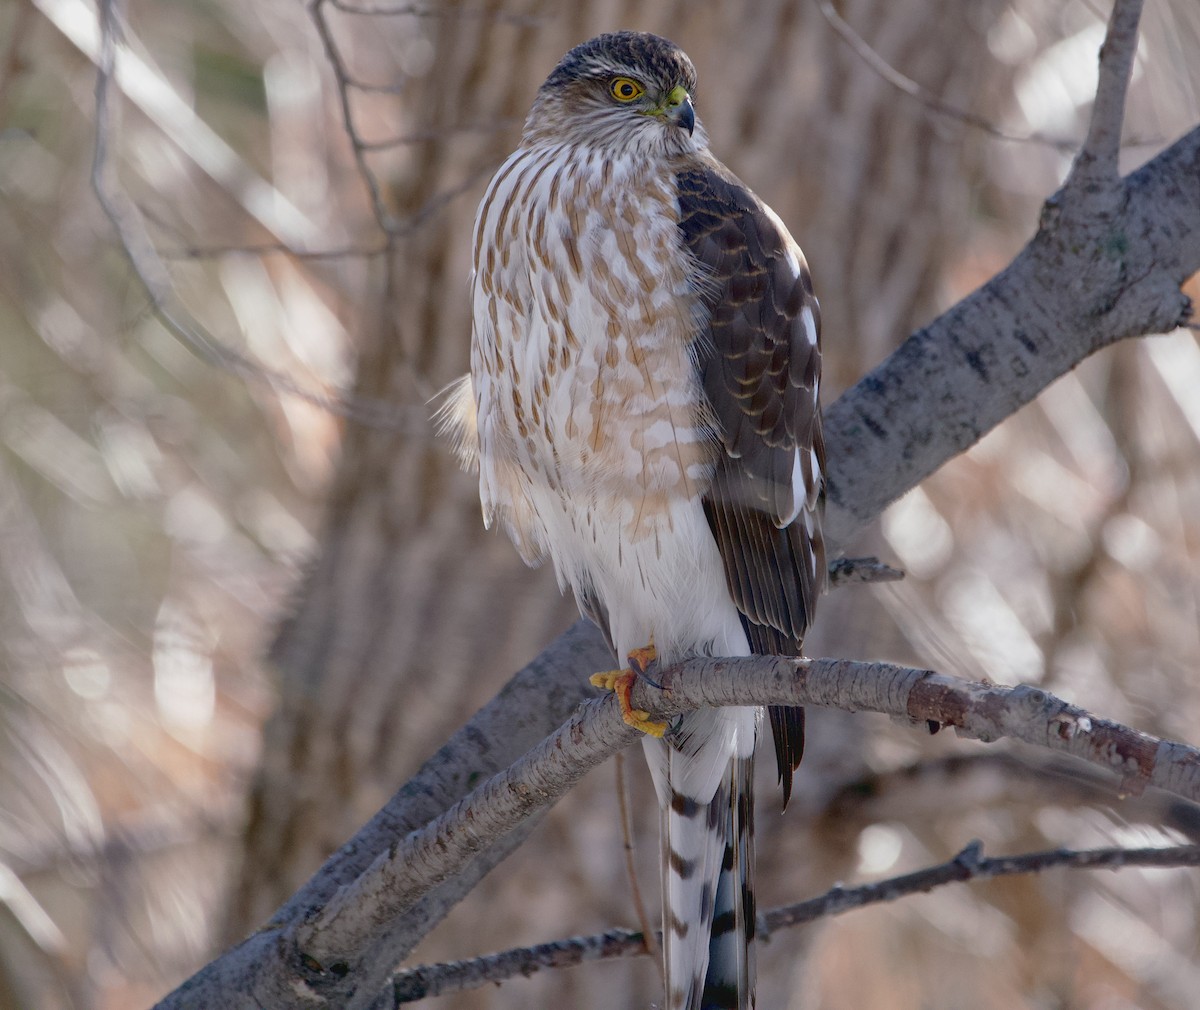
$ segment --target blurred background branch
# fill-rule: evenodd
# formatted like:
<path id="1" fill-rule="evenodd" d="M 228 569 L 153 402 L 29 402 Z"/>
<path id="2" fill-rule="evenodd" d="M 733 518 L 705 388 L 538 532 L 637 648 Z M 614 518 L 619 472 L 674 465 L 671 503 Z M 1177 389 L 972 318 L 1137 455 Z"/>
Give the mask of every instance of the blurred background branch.
<path id="1" fill-rule="evenodd" d="M 1186 867 L 1200 866 L 1200 847 L 1192 845 L 1138 850 L 1120 848 L 1081 852 L 1060 850 L 997 858 L 983 858 L 980 843 L 974 842 L 948 862 L 894 878 L 849 888 L 838 885 L 823 895 L 808 901 L 760 913 L 757 934 L 761 941 L 768 943 L 773 932 L 871 905 L 931 891 L 951 883 L 977 881 L 1018 874 L 1036 873 L 1059 867 L 1082 869 L 1118 869 L 1129 866 Z M 541 970 L 574 966 L 587 961 L 649 954 L 642 933 L 616 930 L 604 934 L 567 939 L 444 964 L 419 966 L 399 972 L 393 980 L 393 997 L 396 1005 L 462 991 L 529 975 Z"/>

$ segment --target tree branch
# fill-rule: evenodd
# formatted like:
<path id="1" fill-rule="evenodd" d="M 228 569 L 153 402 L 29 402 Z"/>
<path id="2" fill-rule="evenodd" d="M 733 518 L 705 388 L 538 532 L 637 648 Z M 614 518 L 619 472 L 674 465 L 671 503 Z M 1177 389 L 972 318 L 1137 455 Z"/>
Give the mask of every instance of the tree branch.
<path id="1" fill-rule="evenodd" d="M 1070 185 L 1119 187 L 1118 162 L 1127 92 L 1138 43 L 1138 27 L 1143 4 L 1142 0 L 1115 0 L 1099 56 L 1099 72 L 1096 92 L 1087 135 L 1072 168 Z"/>
<path id="2" fill-rule="evenodd" d="M 367 946 L 380 921 L 399 917 L 432 888 L 460 870 L 473 856 L 536 812 L 551 805 L 577 783 L 586 772 L 638 739 L 638 732 L 623 723 L 611 697 L 585 703 L 563 726 L 527 753 L 421 829 L 390 845 L 356 881 L 339 890 L 322 910 L 299 927 L 290 939 L 319 978 L 327 969 L 340 977 L 352 969 L 357 953 Z"/>
<path id="3" fill-rule="evenodd" d="M 1130 336 L 1165 332 L 1190 320 L 1191 304 L 1179 287 L 1200 268 L 1200 128 L 1196 128 L 1121 182 L 1120 208 L 1111 214 L 1103 197 L 1065 199 L 1065 190 L 1048 199 L 1038 233 L 1006 269 L 919 332 L 825 411 L 828 468 L 826 534 L 834 545 L 844 545 L 888 505 L 1035 397 L 1048 385 L 1097 350 Z"/>
<path id="4" fill-rule="evenodd" d="M 881 663 L 756 656 L 734 659 L 696 659 L 652 674 L 656 687 L 645 677 L 634 687 L 633 704 L 664 720 L 697 708 L 736 705 L 798 704 L 877 712 L 939 728 L 952 725 L 960 735 L 991 742 L 1007 737 L 1080 758 L 1119 775 L 1121 791 L 1139 793 L 1150 784 L 1189 799 L 1200 799 L 1200 750 L 1183 744 L 1164 741 L 1098 717 L 1036 688 L 976 684 L 936 673 Z M 532 812 L 549 806 L 595 765 L 639 737 L 623 723 L 614 695 L 586 702 L 557 732 L 433 821 L 381 854 L 368 870 L 286 938 L 307 970 L 302 983 L 332 999 L 335 992 L 344 1000 L 349 982 L 363 966 L 362 953 L 381 922 L 397 918 L 434 886 L 454 874 L 490 840 L 505 834 Z"/>
<path id="5" fill-rule="evenodd" d="M 378 992 L 371 976 L 378 966 L 378 937 L 448 878 L 471 869 L 472 858 L 552 804 L 588 770 L 639 736 L 622 722 L 614 696 L 587 701 L 554 734 L 429 823 L 387 847 L 371 848 L 354 840 L 347 858 L 331 860 L 340 880 L 349 880 L 320 908 L 316 903 L 333 889 L 334 870 L 323 873 L 282 910 L 276 926 L 249 939 L 161 1003 L 162 1007 L 287 1005 L 320 1007 L 365 1005 L 354 999 Z M 663 719 L 703 705 L 808 704 L 878 712 L 936 727 L 953 726 L 961 735 L 987 741 L 1010 737 L 1080 758 L 1120 776 L 1120 789 L 1134 793 L 1151 784 L 1189 799 L 1200 799 L 1200 749 L 1151 737 L 1093 715 L 1038 689 L 975 684 L 932 672 L 879 663 L 762 656 L 737 659 L 697 659 L 654 674 L 658 689 L 641 680 L 634 689 L 634 704 Z M 411 785 L 404 790 L 416 807 L 439 805 Z M 380 853 L 360 875 L 351 879 L 350 865 L 360 865 L 374 852 Z M 247 1002 L 230 1001 L 230 993 L 244 994 Z M 197 989 L 209 994 L 210 1003 L 197 999 Z M 378 840 L 379 830 L 373 821 L 370 834 Z"/>
<path id="6" fill-rule="evenodd" d="M 1060 849 L 993 858 L 982 858 L 982 844 L 974 841 L 951 860 L 915 872 L 849 888 L 838 885 L 816 898 L 770 910 L 759 915 L 758 936 L 765 939 L 773 932 L 918 893 L 927 893 L 951 883 L 976 882 L 1057 868 L 1081 869 L 1166 868 L 1200 866 L 1200 845 L 1137 849 L 1109 848 L 1082 851 Z M 647 951 L 643 932 L 615 929 L 604 933 L 512 949 L 472 959 L 416 967 L 398 972 L 392 979 L 392 1006 L 399 1005 L 528 976 L 543 969 L 569 967 L 595 960 L 641 956 Z"/>

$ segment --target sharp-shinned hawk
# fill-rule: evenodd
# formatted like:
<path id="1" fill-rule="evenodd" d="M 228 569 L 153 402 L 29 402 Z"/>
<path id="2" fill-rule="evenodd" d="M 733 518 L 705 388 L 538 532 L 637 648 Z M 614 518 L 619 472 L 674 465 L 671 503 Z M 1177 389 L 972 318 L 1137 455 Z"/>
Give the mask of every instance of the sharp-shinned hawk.
<path id="1" fill-rule="evenodd" d="M 494 176 L 478 211 L 475 227 L 471 372 L 452 392 L 446 412 L 465 456 L 477 462 L 485 521 L 501 521 L 528 564 L 548 560 L 619 656 L 643 655 L 651 644 L 663 665 L 694 655 L 799 654 L 825 571 L 821 525 L 824 455 L 819 408 L 819 312 L 803 255 L 779 218 L 712 155 L 693 107 L 695 68 L 679 47 L 654 35 L 622 31 L 597 37 L 568 52 L 539 90 L 517 148 Z M 647 734 L 644 745 L 663 814 L 664 930 L 668 1005 L 673 1010 L 754 1005 L 751 762 L 762 711 L 753 707 L 699 710 L 680 719 L 662 739 Z M 803 712 L 796 708 L 770 712 L 785 800 L 803 747 Z"/>

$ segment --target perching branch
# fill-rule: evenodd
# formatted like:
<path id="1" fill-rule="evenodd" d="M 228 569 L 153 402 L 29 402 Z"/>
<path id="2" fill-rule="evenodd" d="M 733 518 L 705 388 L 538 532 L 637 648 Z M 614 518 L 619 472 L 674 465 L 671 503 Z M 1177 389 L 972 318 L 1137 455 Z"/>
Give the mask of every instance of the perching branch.
<path id="1" fill-rule="evenodd" d="M 1117 774 L 1121 791 L 1139 793 L 1149 784 L 1189 799 L 1200 800 L 1200 749 L 1158 739 L 1089 713 L 1037 688 L 977 684 L 936 673 L 887 664 L 825 659 L 807 660 L 769 655 L 736 659 L 698 659 L 652 674 L 658 688 L 642 678 L 634 688 L 633 703 L 656 719 L 668 719 L 700 707 L 781 704 L 815 705 L 881 713 L 925 724 L 936 730 L 949 725 L 961 736 L 992 742 L 1007 737 L 1071 755 Z M 369 869 L 289 938 L 314 971 L 353 970 L 355 956 L 366 944 L 379 918 L 396 918 L 429 889 L 456 872 L 480 847 L 482 840 L 504 834 L 531 812 L 553 803 L 597 763 L 637 739 L 637 732 L 622 724 L 615 696 L 586 702 L 555 734 L 443 814 L 381 855 Z"/>
<path id="2" fill-rule="evenodd" d="M 1109 848 L 1082 851 L 1059 849 L 1007 857 L 983 858 L 981 842 L 973 842 L 949 861 L 908 874 L 853 887 L 836 886 L 816 898 L 760 913 L 757 934 L 763 939 L 776 931 L 919 893 L 927 893 L 951 883 L 975 882 L 1057 868 L 1079 869 L 1171 868 L 1200 866 L 1200 845 L 1137 849 Z M 617 929 L 600 934 L 566 939 L 443 964 L 423 965 L 398 972 L 392 980 L 392 1006 L 477 988 L 548 969 L 570 967 L 589 961 L 639 956 L 647 953 L 643 932 Z"/>
<path id="3" fill-rule="evenodd" d="M 217 985 L 225 1000 L 234 991 L 267 1006 L 284 999 L 289 1006 L 349 1006 L 374 967 L 373 942 L 382 924 L 397 921 L 445 879 L 470 868 L 472 857 L 550 806 L 589 769 L 638 738 L 622 721 L 612 695 L 586 702 L 554 734 L 424 826 L 384 848 L 362 874 L 340 887 L 324 907 L 295 908 L 301 893 L 277 919 L 277 925 L 253 937 L 207 969 L 159 1006 L 216 1006 L 186 999 L 192 987 Z M 639 681 L 633 701 L 663 719 L 700 706 L 767 703 L 825 705 L 882 713 L 938 728 L 951 725 L 961 735 L 988 741 L 1009 737 L 1080 758 L 1119 776 L 1121 790 L 1135 793 L 1150 784 L 1189 799 L 1200 799 L 1200 750 L 1185 744 L 1163 741 L 1093 715 L 1037 689 L 976 684 L 932 672 L 879 663 L 763 657 L 694 660 L 653 674 L 661 690 Z M 360 863 L 371 851 L 351 842 L 351 857 Z M 308 886 L 328 891 L 329 881 Z"/>

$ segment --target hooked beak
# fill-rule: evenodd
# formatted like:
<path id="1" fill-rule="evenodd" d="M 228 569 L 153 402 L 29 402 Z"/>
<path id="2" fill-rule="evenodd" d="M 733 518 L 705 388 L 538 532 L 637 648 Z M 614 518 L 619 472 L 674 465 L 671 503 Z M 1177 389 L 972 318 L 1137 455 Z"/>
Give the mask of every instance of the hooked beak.
<path id="1" fill-rule="evenodd" d="M 670 122 L 686 130 L 689 136 L 693 134 L 695 126 L 695 111 L 687 90 L 681 85 L 677 85 L 668 95 L 663 110 L 664 117 Z"/>

